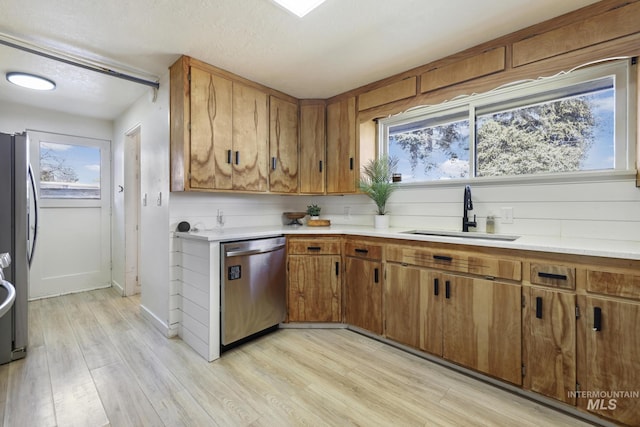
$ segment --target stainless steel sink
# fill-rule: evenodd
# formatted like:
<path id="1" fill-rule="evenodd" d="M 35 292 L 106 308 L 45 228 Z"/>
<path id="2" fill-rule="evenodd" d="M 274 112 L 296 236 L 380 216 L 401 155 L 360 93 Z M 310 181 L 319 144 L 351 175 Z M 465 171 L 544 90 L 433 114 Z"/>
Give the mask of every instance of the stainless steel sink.
<path id="1" fill-rule="evenodd" d="M 471 232 L 440 231 L 418 230 L 405 231 L 404 234 L 409 234 L 431 236 L 438 236 L 459 238 L 466 239 L 482 239 L 486 240 L 509 241 L 513 241 L 517 240 L 520 236 L 511 235 L 491 234 Z"/>

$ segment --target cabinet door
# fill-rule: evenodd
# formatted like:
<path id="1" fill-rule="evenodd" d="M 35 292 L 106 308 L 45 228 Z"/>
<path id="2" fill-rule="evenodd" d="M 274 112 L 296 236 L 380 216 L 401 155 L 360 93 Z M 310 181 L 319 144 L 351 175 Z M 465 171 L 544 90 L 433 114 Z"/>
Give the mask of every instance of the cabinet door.
<path id="1" fill-rule="evenodd" d="M 288 259 L 288 320 L 294 322 L 341 322 L 340 256 L 328 256 L 290 255 Z"/>
<path id="2" fill-rule="evenodd" d="M 356 258 L 346 257 L 346 274 L 345 278 L 346 292 L 346 311 L 347 323 L 370 331 L 376 334 L 382 335 L 382 278 L 381 263 Z"/>
<path id="3" fill-rule="evenodd" d="M 267 95 L 259 90 L 233 81 L 233 154 L 232 158 L 233 166 L 233 189 L 251 191 L 267 191 L 267 161 L 269 128 L 268 119 L 268 100 Z"/>
<path id="4" fill-rule="evenodd" d="M 298 189 L 298 105 L 272 96 L 270 100 L 270 136 L 269 141 L 270 153 L 269 176 L 269 188 L 271 192 L 286 193 L 296 193 Z"/>
<path id="5" fill-rule="evenodd" d="M 327 107 L 327 193 L 354 193 L 356 189 L 356 181 L 359 176 L 359 168 L 356 162 L 356 124 L 355 97 L 351 97 L 328 105 Z"/>
<path id="6" fill-rule="evenodd" d="M 307 194 L 323 194 L 325 189 L 325 106 L 323 102 L 322 104 L 300 105 L 300 192 Z"/>
<path id="7" fill-rule="evenodd" d="M 232 189 L 232 166 L 228 155 L 232 150 L 232 82 L 226 79 L 196 68 L 191 68 L 190 95 L 190 187 L 196 189 Z"/>
<path id="8" fill-rule="evenodd" d="M 421 316 L 421 336 L 420 349 L 441 357 L 443 354 L 443 301 L 445 297 L 445 280 L 440 274 L 423 270 L 422 273 L 420 294 Z"/>
<path id="9" fill-rule="evenodd" d="M 460 364 L 516 384 L 522 384 L 521 367 L 521 286 L 486 280 L 468 278 L 451 275 L 443 275 L 445 286 L 443 351 L 444 357 Z"/>
<path id="10" fill-rule="evenodd" d="M 585 379 L 579 379 L 582 391 L 615 392 L 638 392 L 640 381 L 640 327 L 640 304 L 586 297 L 586 312 L 584 317 L 586 337 L 586 368 L 584 372 Z M 640 401 L 637 397 L 619 396 L 614 397 L 579 399 L 580 405 L 600 415 L 628 425 L 637 425 L 640 418 Z"/>
<path id="11" fill-rule="evenodd" d="M 421 335 L 420 331 L 421 315 L 420 309 L 421 269 L 394 264 L 390 264 L 386 266 L 387 276 L 384 282 L 384 328 L 386 337 L 396 341 L 419 349 Z"/>
<path id="12" fill-rule="evenodd" d="M 473 310 L 473 279 L 450 275 L 442 274 L 441 279 L 444 289 L 445 298 L 443 302 L 443 357 L 465 366 L 475 368 L 477 358 L 477 342 L 475 332 Z"/>
<path id="13" fill-rule="evenodd" d="M 576 300 L 575 295 L 551 290 L 535 288 L 529 288 L 526 292 L 526 301 L 523 313 L 523 357 L 525 368 L 524 387 L 536 392 L 570 404 L 575 404 L 575 398 L 569 396 L 569 391 L 575 390 L 576 378 L 576 318 L 575 314 Z"/>

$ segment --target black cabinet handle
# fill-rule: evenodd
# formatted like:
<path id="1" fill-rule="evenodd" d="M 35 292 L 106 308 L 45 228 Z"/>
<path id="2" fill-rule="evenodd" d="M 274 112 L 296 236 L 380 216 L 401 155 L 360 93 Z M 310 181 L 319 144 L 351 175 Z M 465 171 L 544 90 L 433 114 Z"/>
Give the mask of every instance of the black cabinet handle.
<path id="1" fill-rule="evenodd" d="M 277 161 L 276 157 L 272 157 L 272 170 L 276 170 L 276 167 Z"/>
<path id="2" fill-rule="evenodd" d="M 339 276 L 339 262 L 335 262 L 335 270 L 336 276 Z"/>
<path id="3" fill-rule="evenodd" d="M 321 249 L 321 247 L 317 246 L 311 246 L 307 247 L 307 250 L 310 251 L 320 251 Z"/>
<path id="4" fill-rule="evenodd" d="M 445 297 L 446 299 L 450 299 L 451 296 L 450 281 L 445 281 Z"/>
<path id="5" fill-rule="evenodd" d="M 380 269 L 376 268 L 374 270 L 374 283 L 379 283 L 379 270 Z"/>
<path id="6" fill-rule="evenodd" d="M 239 151 L 236 151 L 235 154 L 235 164 L 238 165 L 239 165 L 240 162 Z"/>
<path id="7" fill-rule="evenodd" d="M 543 315 L 543 310 L 542 305 L 543 307 L 543 302 L 542 297 L 536 297 L 536 318 L 541 319 L 542 319 Z"/>
<path id="8" fill-rule="evenodd" d="M 319 172 L 322 173 L 323 171 L 323 162 L 321 159 L 319 162 Z"/>
<path id="9" fill-rule="evenodd" d="M 232 163 L 232 150 L 227 150 L 227 163 L 230 164 Z"/>
<path id="10" fill-rule="evenodd" d="M 439 279 L 435 278 L 437 279 L 434 279 L 434 295 L 437 296 L 439 295 Z"/>
<path id="11" fill-rule="evenodd" d="M 597 331 L 595 332 L 601 331 L 602 327 L 602 312 L 600 307 L 594 307 L 594 316 L 593 331 Z"/>
<path id="12" fill-rule="evenodd" d="M 433 255 L 433 259 L 435 260 L 451 262 L 452 261 L 452 257 L 448 256 L 437 255 Z"/>
<path id="13" fill-rule="evenodd" d="M 542 272 L 538 272 L 538 277 L 551 279 L 564 280 L 566 281 L 567 280 L 567 276 L 565 275 L 550 273 Z"/>
<path id="14" fill-rule="evenodd" d="M 354 168 L 354 159 L 352 156 L 349 161 L 350 161 L 350 170 L 353 170 Z"/>
<path id="15" fill-rule="evenodd" d="M 355 251 L 357 253 L 366 254 L 369 252 L 367 251 L 369 250 L 365 249 L 356 248 Z"/>

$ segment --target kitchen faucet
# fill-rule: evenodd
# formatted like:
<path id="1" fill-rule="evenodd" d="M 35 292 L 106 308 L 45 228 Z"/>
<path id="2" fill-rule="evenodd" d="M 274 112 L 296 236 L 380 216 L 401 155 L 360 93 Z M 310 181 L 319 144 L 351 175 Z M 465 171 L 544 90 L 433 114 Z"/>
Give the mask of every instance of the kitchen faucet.
<path id="1" fill-rule="evenodd" d="M 464 192 L 463 207 L 462 230 L 464 232 L 468 232 L 470 227 L 477 227 L 476 219 L 476 215 L 474 214 L 473 221 L 469 221 L 468 215 L 468 211 L 473 210 L 473 205 L 471 195 L 471 189 L 469 185 L 466 185 Z"/>

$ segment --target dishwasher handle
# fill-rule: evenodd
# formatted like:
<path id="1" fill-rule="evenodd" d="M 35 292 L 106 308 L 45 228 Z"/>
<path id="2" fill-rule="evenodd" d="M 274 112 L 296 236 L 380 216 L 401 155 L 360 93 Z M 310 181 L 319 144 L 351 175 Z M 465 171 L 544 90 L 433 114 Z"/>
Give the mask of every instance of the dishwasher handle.
<path id="1" fill-rule="evenodd" d="M 235 250 L 225 251 L 225 257 L 231 257 L 251 255 L 271 252 L 285 248 L 285 245 L 271 246 L 266 248 L 262 248 L 245 250 Z"/>

